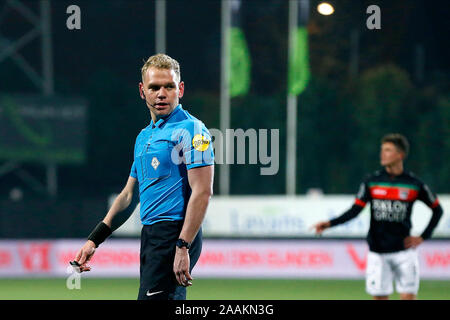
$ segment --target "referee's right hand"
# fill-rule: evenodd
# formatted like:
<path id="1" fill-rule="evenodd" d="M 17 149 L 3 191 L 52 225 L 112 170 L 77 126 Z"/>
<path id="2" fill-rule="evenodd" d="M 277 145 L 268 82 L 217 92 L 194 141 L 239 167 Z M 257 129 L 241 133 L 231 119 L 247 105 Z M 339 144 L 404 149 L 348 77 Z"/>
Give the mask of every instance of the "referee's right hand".
<path id="1" fill-rule="evenodd" d="M 91 267 L 86 265 L 90 260 L 94 254 L 96 249 L 94 241 L 88 240 L 84 245 L 78 252 L 74 260 L 80 264 L 80 270 L 81 272 L 86 271 L 90 271 Z"/>

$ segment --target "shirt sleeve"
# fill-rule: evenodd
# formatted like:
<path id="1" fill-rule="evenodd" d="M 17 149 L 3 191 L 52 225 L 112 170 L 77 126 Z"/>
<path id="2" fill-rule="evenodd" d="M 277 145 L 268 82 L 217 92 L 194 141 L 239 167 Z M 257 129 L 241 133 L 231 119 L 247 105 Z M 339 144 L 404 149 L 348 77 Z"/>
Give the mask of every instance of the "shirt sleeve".
<path id="1" fill-rule="evenodd" d="M 139 140 L 141 135 L 143 131 L 141 131 L 141 132 L 136 138 L 136 139 L 133 151 L 133 161 L 130 172 L 130 176 L 136 179 L 138 179 L 137 170 L 135 162 L 135 158 L 136 150 L 138 144 L 140 140 Z"/>
<path id="2" fill-rule="evenodd" d="M 423 183 L 422 184 L 419 191 L 418 198 L 420 200 L 426 204 L 426 205 L 432 209 L 438 206 L 439 205 L 439 201 L 437 197 L 430 189 L 427 184 Z"/>
<path id="3" fill-rule="evenodd" d="M 189 121 L 179 137 L 179 142 L 181 146 L 184 160 L 187 170 L 198 167 L 212 165 L 214 164 L 214 156 L 212 140 L 209 132 L 203 123 L 199 121 Z"/>
<path id="4" fill-rule="evenodd" d="M 130 175 L 130 176 L 137 179 L 137 172 L 134 160 L 131 168 Z"/>
<path id="5" fill-rule="evenodd" d="M 361 183 L 359 189 L 359 190 L 356 196 L 354 204 L 359 206 L 363 208 L 366 206 L 367 202 L 369 202 L 371 198 L 370 191 L 368 187 L 368 183 L 367 179 Z"/>
<path id="6" fill-rule="evenodd" d="M 432 209 L 432 216 L 427 226 L 421 235 L 421 237 L 425 240 L 430 238 L 434 230 L 438 224 L 443 214 L 443 210 L 436 195 L 434 194 L 426 184 L 422 183 L 420 190 L 419 189 L 418 199 L 424 202 L 426 205 Z"/>
<path id="7" fill-rule="evenodd" d="M 354 218 L 359 215 L 359 214 L 370 200 L 370 192 L 368 188 L 367 178 L 365 181 L 360 184 L 359 190 L 357 194 L 354 202 L 351 208 L 346 211 L 339 216 L 335 218 L 330 220 L 330 225 L 335 226 L 346 222 Z"/>

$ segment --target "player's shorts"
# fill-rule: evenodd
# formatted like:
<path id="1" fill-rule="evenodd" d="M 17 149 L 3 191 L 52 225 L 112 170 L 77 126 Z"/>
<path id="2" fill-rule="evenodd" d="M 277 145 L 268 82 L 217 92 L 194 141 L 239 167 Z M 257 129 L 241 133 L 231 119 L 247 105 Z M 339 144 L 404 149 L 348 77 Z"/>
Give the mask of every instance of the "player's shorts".
<path id="1" fill-rule="evenodd" d="M 417 294 L 419 287 L 419 264 L 417 251 L 411 248 L 411 249 L 404 250 L 392 253 L 381 253 L 369 252 L 367 257 L 366 280 L 366 292 L 373 296 L 387 296 L 393 293 L 393 281 L 395 281 L 396 287 L 396 291 L 399 293 L 406 293 Z"/>
<path id="2" fill-rule="evenodd" d="M 173 266 L 176 248 L 176 242 L 182 229 L 183 221 L 164 221 L 149 225 L 144 225 L 141 232 L 140 271 L 140 286 L 138 296 L 138 300 L 186 300 L 186 287 L 180 286 L 176 280 L 173 270 Z M 200 229 L 189 250 L 190 260 L 190 271 L 191 273 L 200 255 L 202 244 L 202 230 Z"/>

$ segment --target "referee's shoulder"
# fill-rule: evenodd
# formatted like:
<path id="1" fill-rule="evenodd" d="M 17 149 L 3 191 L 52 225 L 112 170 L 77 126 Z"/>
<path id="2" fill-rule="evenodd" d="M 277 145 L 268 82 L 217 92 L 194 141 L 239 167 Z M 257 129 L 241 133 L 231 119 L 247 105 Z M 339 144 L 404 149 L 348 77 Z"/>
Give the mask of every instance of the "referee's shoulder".
<path id="1" fill-rule="evenodd" d="M 184 109 L 183 119 L 180 120 L 180 121 L 184 127 L 191 128 L 197 127 L 200 126 L 205 127 L 205 124 L 199 119 L 192 115 L 188 112 L 185 110 Z"/>
<path id="2" fill-rule="evenodd" d="M 138 134 L 136 138 L 136 141 L 138 141 L 143 138 L 147 135 L 150 127 L 150 125 L 148 125 L 148 126 L 142 129 L 141 130 Z"/>

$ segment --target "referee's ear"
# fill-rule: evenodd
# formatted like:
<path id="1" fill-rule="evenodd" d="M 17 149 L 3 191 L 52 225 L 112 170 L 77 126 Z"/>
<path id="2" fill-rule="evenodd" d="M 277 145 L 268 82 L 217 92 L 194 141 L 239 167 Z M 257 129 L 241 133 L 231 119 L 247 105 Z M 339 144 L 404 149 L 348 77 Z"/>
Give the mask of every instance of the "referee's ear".
<path id="1" fill-rule="evenodd" d="M 141 99 L 145 100 L 145 96 L 144 92 L 143 83 L 141 82 L 140 81 L 138 87 Z"/>
<path id="2" fill-rule="evenodd" d="M 182 81 L 180 81 L 179 86 L 178 84 L 179 90 L 178 97 L 179 99 L 183 97 L 184 93 L 184 82 Z"/>

